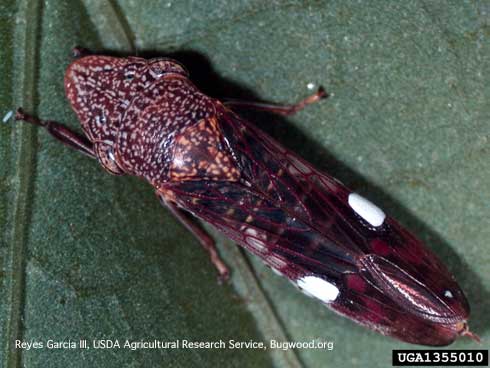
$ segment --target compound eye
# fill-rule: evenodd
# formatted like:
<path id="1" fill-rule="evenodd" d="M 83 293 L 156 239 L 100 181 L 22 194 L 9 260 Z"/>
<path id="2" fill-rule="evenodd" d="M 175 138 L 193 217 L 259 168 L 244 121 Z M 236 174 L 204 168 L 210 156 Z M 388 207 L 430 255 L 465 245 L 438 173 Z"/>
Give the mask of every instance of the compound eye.
<path id="1" fill-rule="evenodd" d="M 107 144 L 98 142 L 94 144 L 94 149 L 97 157 L 99 161 L 105 169 L 109 172 L 114 175 L 121 175 L 125 172 L 120 168 L 115 159 L 114 150 L 112 146 Z"/>
<path id="2" fill-rule="evenodd" d="M 180 74 L 184 76 L 188 76 L 188 72 L 182 65 L 175 61 L 170 59 L 166 59 L 160 58 L 162 59 L 155 59 L 151 61 L 149 70 L 151 74 L 155 79 L 159 78 L 168 73 L 173 73 Z"/>
<path id="3" fill-rule="evenodd" d="M 163 76 L 165 73 L 165 71 L 160 64 L 161 63 L 154 63 L 156 64 L 152 64 L 150 68 L 150 72 L 154 78 L 157 78 Z"/>

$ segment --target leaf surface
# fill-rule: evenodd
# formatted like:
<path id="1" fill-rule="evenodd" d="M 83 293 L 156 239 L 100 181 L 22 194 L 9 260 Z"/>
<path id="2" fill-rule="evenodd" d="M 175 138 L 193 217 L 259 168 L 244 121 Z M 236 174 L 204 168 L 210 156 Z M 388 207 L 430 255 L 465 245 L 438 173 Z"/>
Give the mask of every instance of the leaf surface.
<path id="1" fill-rule="evenodd" d="M 372 200 L 422 238 L 446 262 L 466 292 L 472 307 L 471 326 L 486 341 L 490 338 L 489 272 L 490 253 L 489 202 L 490 32 L 489 8 L 483 4 L 450 1 L 442 3 L 377 1 L 369 5 L 355 1 L 166 1 L 62 1 L 8 0 L 0 4 L 0 69 L 4 81 L 0 90 L 0 118 L 17 107 L 80 130 L 64 96 L 63 77 L 73 46 L 145 56 L 170 55 L 187 65 L 196 84 L 209 95 L 290 103 L 308 95 L 321 84 L 330 92 L 330 98 L 286 119 L 260 113 L 243 114 L 295 152 Z M 233 272 L 231 285 L 217 286 L 215 271 L 195 239 L 159 205 L 150 186 L 135 178 L 108 176 L 96 163 L 63 147 L 37 128 L 10 121 L 0 125 L 0 201 L 1 259 L 0 284 L 1 361 L 5 367 L 126 366 L 204 367 L 209 366 L 246 367 L 274 366 L 281 367 L 367 367 L 391 364 L 391 349 L 413 347 L 379 335 L 338 316 L 304 295 L 218 234 L 212 232 Z M 334 341 L 334 349 L 257 350 L 249 349 L 30 349 L 14 349 L 15 339 L 30 341 L 97 339 L 125 340 L 260 341 Z M 472 341 L 463 338 L 450 347 L 457 349 L 477 349 Z"/>

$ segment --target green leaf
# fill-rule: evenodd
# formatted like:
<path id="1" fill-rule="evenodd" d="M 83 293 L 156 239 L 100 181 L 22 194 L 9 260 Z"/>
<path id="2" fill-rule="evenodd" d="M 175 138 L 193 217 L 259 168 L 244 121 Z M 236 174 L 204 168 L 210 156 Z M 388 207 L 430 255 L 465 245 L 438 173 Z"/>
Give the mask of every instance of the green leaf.
<path id="1" fill-rule="evenodd" d="M 5 0 L 0 6 L 0 71 L 4 81 L 0 93 L 0 118 L 20 105 L 32 113 L 81 129 L 63 94 L 63 73 L 70 61 L 70 49 L 76 45 L 99 50 L 149 56 L 170 54 L 186 64 L 200 89 L 214 96 L 293 102 L 311 93 L 308 84 L 325 86 L 331 97 L 287 119 L 257 113 L 245 115 L 295 152 L 368 197 L 406 225 L 440 255 L 467 293 L 472 309 L 470 325 L 486 341 L 490 338 L 489 246 L 489 179 L 490 55 L 488 6 L 457 1 L 436 2 L 280 1 L 103 1 Z M 57 143 L 43 131 L 11 120 L 0 126 L 0 232 L 0 317 L 2 340 L 0 360 L 4 367 L 126 366 L 327 367 L 389 366 L 392 349 L 414 347 L 371 332 L 337 315 L 302 294 L 216 232 L 212 232 L 233 272 L 231 285 L 217 286 L 215 271 L 197 241 L 159 205 L 150 186 L 135 178 L 108 176 L 97 164 Z M 127 340 L 258 341 L 334 341 L 334 350 L 316 349 L 281 350 L 239 349 L 15 349 L 15 340 L 30 341 L 97 339 Z M 472 341 L 462 338 L 449 348 L 466 349 L 478 348 Z"/>

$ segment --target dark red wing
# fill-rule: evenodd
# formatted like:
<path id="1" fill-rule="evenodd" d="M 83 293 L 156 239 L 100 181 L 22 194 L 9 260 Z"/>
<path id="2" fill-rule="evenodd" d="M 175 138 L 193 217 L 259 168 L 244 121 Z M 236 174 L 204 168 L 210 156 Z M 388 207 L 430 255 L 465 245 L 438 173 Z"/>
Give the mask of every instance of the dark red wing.
<path id="1" fill-rule="evenodd" d="M 172 184 L 169 188 L 177 197 L 178 204 L 198 217 L 214 225 L 232 239 L 260 257 L 278 271 L 284 274 L 291 279 L 295 279 L 309 272 L 319 273 L 332 280 L 337 279 L 339 275 L 347 270 L 356 270 L 355 259 L 347 253 L 342 251 L 332 242 L 307 224 L 239 182 L 232 182 L 210 181 L 204 184 L 198 180 Z"/>
<path id="2" fill-rule="evenodd" d="M 462 292 L 450 274 L 433 253 L 394 220 L 378 213 L 377 224 L 368 217 L 375 206 L 369 203 L 367 213 L 352 202 L 351 191 L 331 177 L 320 172 L 252 125 L 223 108 L 217 119 L 225 149 L 233 156 L 241 177 L 239 181 L 192 180 L 171 183 L 165 188 L 174 192 L 178 204 L 198 217 L 212 224 L 232 239 L 260 257 L 269 265 L 287 277 L 306 292 L 320 299 L 336 311 L 385 334 L 393 335 L 405 341 L 434 345 L 449 344 L 457 335 L 454 329 L 460 329 L 468 314 L 468 305 Z"/>
<path id="3" fill-rule="evenodd" d="M 380 226 L 373 226 L 354 210 L 349 202 L 349 196 L 353 193 L 337 180 L 319 171 L 292 152 L 284 148 L 269 136 L 251 124 L 233 114 L 223 114 L 219 121 L 226 142 L 237 161 L 244 180 L 248 183 L 245 188 L 256 195 L 267 199 L 273 208 L 280 209 L 291 217 L 300 221 L 311 229 L 329 240 L 329 247 L 336 249 L 339 254 L 348 254 L 349 258 L 358 260 L 365 255 L 374 254 L 381 256 L 397 264 L 403 261 L 403 269 L 423 270 L 422 274 L 429 273 L 447 273 L 446 267 L 416 238 L 388 216 Z M 304 242 L 303 247 L 308 250 L 309 244 Z M 315 250 L 323 247 L 314 246 Z"/>

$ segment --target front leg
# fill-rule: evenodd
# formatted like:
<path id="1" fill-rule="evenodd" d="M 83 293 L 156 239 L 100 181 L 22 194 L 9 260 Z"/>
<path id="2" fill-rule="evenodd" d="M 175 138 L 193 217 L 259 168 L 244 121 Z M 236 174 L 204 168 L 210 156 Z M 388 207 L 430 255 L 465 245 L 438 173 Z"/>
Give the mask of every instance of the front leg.
<path id="1" fill-rule="evenodd" d="M 45 128 L 52 136 L 65 145 L 78 151 L 92 158 L 96 158 L 94 151 L 93 144 L 85 137 L 75 132 L 61 124 L 53 121 L 46 120 L 41 120 L 31 115 L 24 113 L 23 108 L 18 108 L 15 116 L 15 120 L 21 120 Z"/>
<path id="2" fill-rule="evenodd" d="M 229 272 L 228 268 L 220 257 L 216 247 L 215 242 L 211 236 L 192 219 L 189 216 L 185 211 L 177 207 L 175 203 L 169 199 L 165 198 L 163 194 L 157 191 L 156 194 L 163 205 L 168 208 L 173 215 L 194 235 L 203 247 L 209 254 L 212 263 L 219 273 L 219 283 L 223 283 L 229 279 Z"/>

